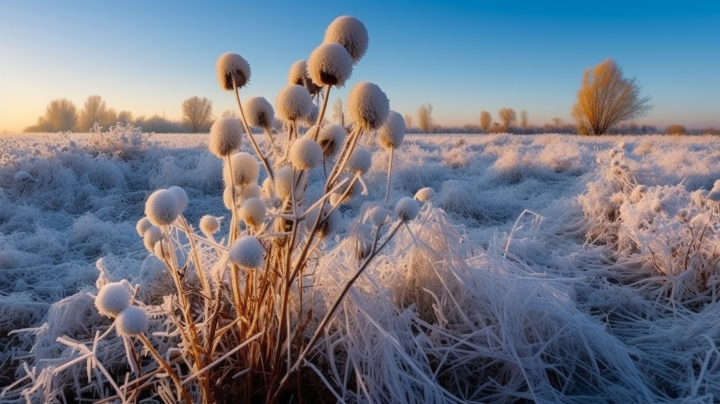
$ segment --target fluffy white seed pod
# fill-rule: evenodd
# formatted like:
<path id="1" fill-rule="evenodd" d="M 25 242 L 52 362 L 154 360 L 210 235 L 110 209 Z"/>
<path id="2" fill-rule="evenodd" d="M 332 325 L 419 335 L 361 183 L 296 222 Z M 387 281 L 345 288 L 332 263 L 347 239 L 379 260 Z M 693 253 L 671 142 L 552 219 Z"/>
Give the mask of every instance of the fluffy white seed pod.
<path id="1" fill-rule="evenodd" d="M 254 184 L 249 184 L 243 187 L 238 189 L 237 192 L 238 199 L 241 203 L 249 199 L 254 198 L 260 198 L 262 191 L 260 185 Z"/>
<path id="2" fill-rule="evenodd" d="M 180 207 L 180 203 L 176 194 L 173 192 L 166 189 L 159 189 L 152 193 L 145 204 L 145 214 L 152 224 L 159 226 L 172 224 L 177 218 L 181 212 Z"/>
<path id="3" fill-rule="evenodd" d="M 30 175 L 27 171 L 21 170 L 20 170 L 13 177 L 14 181 L 19 182 L 29 181 L 34 180 L 34 179 L 31 174 Z"/>
<path id="4" fill-rule="evenodd" d="M 712 189 L 713 191 L 720 190 L 720 180 L 716 180 L 714 183 L 714 185 Z"/>
<path id="5" fill-rule="evenodd" d="M 240 207 L 239 211 L 238 211 L 240 219 L 244 221 L 249 226 L 255 229 L 257 229 L 262 226 L 264 220 L 266 215 L 266 206 L 265 202 L 258 198 L 251 198 L 244 201 Z"/>
<path id="6" fill-rule="evenodd" d="M 99 291 L 95 299 L 95 306 L 100 314 L 110 317 L 115 317 L 122 311 L 130 305 L 132 297 L 132 293 L 124 283 L 118 282 L 111 282 L 104 285 Z"/>
<path id="7" fill-rule="evenodd" d="M 291 166 L 297 170 L 308 170 L 313 168 L 322 163 L 323 152 L 321 147 L 317 142 L 306 136 L 296 139 L 290 146 L 288 155 Z"/>
<path id="8" fill-rule="evenodd" d="M 433 189 L 429 187 L 425 187 L 417 191 L 415 195 L 414 194 L 414 199 L 415 199 L 421 202 L 426 202 L 431 200 L 435 197 L 436 193 Z"/>
<path id="9" fill-rule="evenodd" d="M 292 65 L 289 72 L 288 77 L 287 84 L 292 85 L 298 85 L 306 87 L 309 93 L 313 95 L 319 92 L 321 88 L 314 83 L 313 83 L 307 73 L 307 65 L 305 60 L 299 60 Z"/>
<path id="10" fill-rule="evenodd" d="M 357 84 L 349 91 L 347 108 L 349 119 L 361 128 L 368 131 L 378 129 L 385 121 L 389 113 L 389 101 L 386 95 L 376 84 L 368 82 L 362 82 Z"/>
<path id="11" fill-rule="evenodd" d="M 341 44 L 351 56 L 352 60 L 356 63 L 363 57 L 367 50 L 369 40 L 367 30 L 363 23 L 356 18 L 351 16 L 339 16 L 328 27 L 325 33 L 324 42 L 335 42 Z"/>
<path id="12" fill-rule="evenodd" d="M 390 111 L 388 116 L 385 122 L 378 131 L 378 140 L 381 146 L 386 149 L 397 148 L 403 143 L 406 128 L 404 119 L 401 114 L 395 111 Z"/>
<path id="13" fill-rule="evenodd" d="M 395 212 L 398 218 L 402 221 L 409 221 L 415 219 L 420 211 L 420 207 L 418 203 L 415 199 L 408 197 L 403 197 L 396 203 L 395 208 Z"/>
<path id="14" fill-rule="evenodd" d="M 364 175 L 368 172 L 371 166 L 372 162 L 372 155 L 366 148 L 356 147 L 353 151 L 349 158 L 345 169 L 348 173 Z"/>
<path id="15" fill-rule="evenodd" d="M 221 89 L 231 91 L 233 90 L 233 76 L 238 89 L 246 85 L 251 76 L 251 70 L 247 61 L 239 55 L 234 53 L 226 53 L 220 56 L 216 64 L 216 73 Z"/>
<path id="16" fill-rule="evenodd" d="M 291 196 L 292 189 L 293 183 L 293 170 L 289 167 L 285 166 L 275 172 L 274 189 L 277 197 L 284 201 L 286 200 L 290 200 Z"/>
<path id="17" fill-rule="evenodd" d="M 139 220 L 138 221 L 136 225 L 136 230 L 137 232 L 141 238 L 144 236 L 145 232 L 152 224 L 148 218 L 144 217 Z"/>
<path id="18" fill-rule="evenodd" d="M 153 251 L 154 255 L 159 258 L 168 260 L 170 259 L 172 250 L 169 242 L 165 240 L 160 240 L 154 244 Z"/>
<path id="19" fill-rule="evenodd" d="M 148 328 L 148 319 L 146 311 L 141 308 L 134 306 L 129 306 L 119 313 L 115 321 L 117 332 L 122 335 L 131 336 L 135 336 L 147 332 Z"/>
<path id="20" fill-rule="evenodd" d="M 707 201 L 708 205 L 713 206 L 713 207 L 720 206 L 720 190 L 712 190 L 714 191 L 710 191 L 707 195 Z"/>
<path id="21" fill-rule="evenodd" d="M 230 184 L 232 179 L 237 186 L 243 187 L 257 182 L 259 174 L 259 163 L 257 159 L 249 153 L 243 152 L 238 152 L 231 156 L 229 166 L 226 158 L 223 167 L 223 178 L 226 185 Z"/>
<path id="22" fill-rule="evenodd" d="M 167 189 L 172 192 L 176 195 L 178 201 L 181 214 L 186 208 L 189 202 L 188 196 L 185 190 L 178 186 L 172 186 Z"/>
<path id="23" fill-rule="evenodd" d="M 243 236 L 234 242 L 228 252 L 229 260 L 240 266 L 247 268 L 257 268 L 262 264 L 264 252 L 265 251 L 258 239 L 251 236 Z"/>
<path id="24" fill-rule="evenodd" d="M 249 125 L 268 129 L 271 128 L 274 122 L 274 110 L 271 104 L 263 97 L 251 97 L 244 102 L 243 108 Z"/>
<path id="25" fill-rule="evenodd" d="M 151 225 L 145 232 L 143 236 L 143 241 L 144 245 L 149 252 L 153 253 L 155 244 L 162 239 L 162 234 L 161 229 L 157 226 Z"/>
<path id="26" fill-rule="evenodd" d="M 367 216 L 371 224 L 377 227 L 381 226 L 381 225 L 385 224 L 388 219 L 390 212 L 386 209 L 380 206 L 375 206 L 367 211 Z"/>
<path id="27" fill-rule="evenodd" d="M 216 120 L 210 128 L 209 143 L 209 148 L 211 152 L 219 158 L 223 158 L 237 151 L 240 147 L 243 131 L 241 122 L 237 118 L 231 117 L 224 117 Z"/>
<path id="28" fill-rule="evenodd" d="M 211 235 L 218 231 L 220 224 L 219 218 L 209 215 L 205 215 L 200 219 L 199 226 L 201 231 L 207 236 Z"/>
<path id="29" fill-rule="evenodd" d="M 308 74 L 314 83 L 319 86 L 333 85 L 340 87 L 344 85 L 347 79 L 351 76 L 353 68 L 353 60 L 348 52 L 343 45 L 333 42 L 325 42 L 313 50 L 308 59 L 307 64 Z"/>
<path id="30" fill-rule="evenodd" d="M 675 216 L 678 221 L 683 222 L 687 221 L 687 220 L 689 216 L 689 211 L 686 209 L 680 209 L 676 212 L 676 216 Z"/>
<path id="31" fill-rule="evenodd" d="M 341 125 L 332 124 L 330 125 L 325 125 L 320 129 L 318 137 L 318 144 L 322 147 L 324 158 L 332 158 L 337 154 L 345 141 L 345 138 L 347 133 Z"/>
<path id="32" fill-rule="evenodd" d="M 288 85 L 281 90 L 276 97 L 275 106 L 276 112 L 282 119 L 290 121 L 305 117 L 311 113 L 313 103 L 310 94 L 306 88 L 298 85 Z"/>

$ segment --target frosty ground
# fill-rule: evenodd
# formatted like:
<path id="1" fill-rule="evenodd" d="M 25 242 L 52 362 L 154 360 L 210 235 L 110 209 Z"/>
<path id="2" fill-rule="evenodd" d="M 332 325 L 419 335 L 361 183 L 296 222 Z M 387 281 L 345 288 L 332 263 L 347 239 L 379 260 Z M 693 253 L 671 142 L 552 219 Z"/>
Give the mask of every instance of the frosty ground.
<path id="1" fill-rule="evenodd" d="M 707 197 L 720 177 L 720 143 L 716 137 L 517 135 L 409 135 L 396 155 L 391 202 L 431 186 L 437 194 L 426 209 L 426 220 L 451 220 L 470 274 L 451 273 L 480 296 L 475 301 L 479 315 L 487 317 L 487 334 L 476 332 L 466 356 L 483 363 L 467 369 L 467 378 L 476 377 L 477 391 L 452 392 L 457 401 L 512 402 L 523 399 L 541 402 L 717 402 L 720 398 L 720 228 L 718 205 Z M 134 223 L 142 217 L 145 199 L 154 189 L 183 186 L 191 201 L 185 217 L 196 226 L 201 215 L 229 216 L 222 202 L 222 164 L 207 149 L 207 135 L 137 135 L 133 138 L 104 137 L 94 134 L 3 135 L 0 139 L 0 363 L 3 369 L 16 369 L 12 356 L 25 357 L 35 342 L 33 333 L 8 333 L 16 329 L 40 326 L 52 304 L 79 291 L 95 293 L 96 259 L 103 257 L 114 280 L 125 279 L 141 284 L 156 281 Z M 388 154 L 368 144 L 374 151 L 372 168 L 365 179 L 369 195 L 343 207 L 344 227 L 333 242 L 339 243 L 365 200 L 380 200 L 384 197 Z M 431 299 L 433 285 L 426 295 L 403 294 L 403 304 L 443 321 L 442 302 Z M 409 282 L 422 283 L 429 270 L 399 259 L 396 270 Z M 13 382 L 18 375 L 6 370 L 0 372 L 0 387 Z M 419 234 L 397 240 L 408 245 L 424 242 Z M 383 289 L 384 285 L 360 283 L 358 290 Z M 322 181 L 322 170 L 314 170 L 310 181 Z M 454 402 L 442 393 L 434 401 Z"/>

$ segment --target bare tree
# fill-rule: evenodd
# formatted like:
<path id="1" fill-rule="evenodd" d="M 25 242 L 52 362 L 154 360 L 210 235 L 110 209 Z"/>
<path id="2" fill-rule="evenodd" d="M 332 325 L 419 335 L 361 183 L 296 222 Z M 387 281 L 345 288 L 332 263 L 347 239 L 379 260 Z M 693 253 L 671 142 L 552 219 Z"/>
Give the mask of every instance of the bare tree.
<path id="1" fill-rule="evenodd" d="M 677 124 L 673 124 L 673 125 L 668 126 L 665 131 L 666 134 L 673 135 L 682 135 L 687 133 L 687 130 L 685 126 Z"/>
<path id="2" fill-rule="evenodd" d="M 37 125 L 26 128 L 24 132 L 53 132 L 74 130 L 77 120 L 77 111 L 75 105 L 70 101 L 65 98 L 52 100 L 47 107 L 44 116 L 39 117 Z"/>
<path id="3" fill-rule="evenodd" d="M 117 121 L 126 125 L 132 123 L 133 121 L 133 114 L 129 111 L 122 110 L 118 115 L 118 117 Z"/>
<path id="4" fill-rule="evenodd" d="M 600 135 L 606 132 L 609 127 L 617 123 L 643 115 L 651 109 L 649 103 L 650 97 L 639 98 L 640 87 L 635 83 L 635 79 L 623 79 L 622 70 L 613 59 L 608 58 L 592 69 L 588 68 L 584 72 L 581 86 L 577 94 L 577 99 L 572 108 L 572 114 L 579 127 L 583 128 L 595 135 Z"/>
<path id="5" fill-rule="evenodd" d="M 335 101 L 333 105 L 332 119 L 336 123 L 344 127 L 345 125 L 344 111 L 343 106 L 342 100 L 339 96 Z"/>
<path id="6" fill-rule="evenodd" d="M 237 115 L 233 109 L 227 109 L 229 110 L 225 110 L 222 114 L 221 117 L 225 118 L 228 117 L 237 117 Z"/>
<path id="7" fill-rule="evenodd" d="M 408 131 L 412 127 L 413 121 L 413 119 L 411 115 L 409 114 L 405 114 L 404 117 L 405 125 Z"/>
<path id="8" fill-rule="evenodd" d="M 488 132 L 492 123 L 492 119 L 491 114 L 487 111 L 483 110 L 480 114 L 480 127 L 481 127 L 483 131 Z"/>
<path id="9" fill-rule="evenodd" d="M 522 110 L 520 113 L 520 127 L 524 130 L 526 130 L 528 127 L 528 115 L 526 110 Z"/>
<path id="10" fill-rule="evenodd" d="M 212 102 L 205 97 L 201 98 L 194 96 L 182 102 L 183 119 L 183 123 L 188 126 L 193 133 L 197 133 L 205 124 L 211 120 L 212 112 Z"/>
<path id="11" fill-rule="evenodd" d="M 418 126 L 424 133 L 428 133 L 432 130 L 433 126 L 432 116 L 431 116 L 433 108 L 432 104 L 424 104 L 419 107 L 417 112 L 418 116 Z"/>
<path id="12" fill-rule="evenodd" d="M 502 108 L 499 112 L 499 118 L 502 122 L 505 130 L 509 130 L 510 126 L 517 121 L 515 110 L 511 108 Z"/>
<path id="13" fill-rule="evenodd" d="M 77 128 L 79 131 L 86 132 L 93 128 L 95 123 L 98 123 L 98 125 L 106 128 L 116 123 L 117 121 L 117 115 L 114 110 L 108 110 L 105 102 L 100 95 L 90 95 L 84 103 L 84 107 L 78 114 Z"/>

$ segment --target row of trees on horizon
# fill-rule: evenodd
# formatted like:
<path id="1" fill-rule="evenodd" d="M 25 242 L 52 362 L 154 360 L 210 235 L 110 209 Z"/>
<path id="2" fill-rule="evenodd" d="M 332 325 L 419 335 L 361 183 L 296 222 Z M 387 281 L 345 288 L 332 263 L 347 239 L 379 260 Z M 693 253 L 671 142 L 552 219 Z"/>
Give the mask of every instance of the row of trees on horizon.
<path id="1" fill-rule="evenodd" d="M 522 110 L 518 115 L 513 108 L 505 107 L 497 112 L 498 121 L 494 121 L 491 113 L 485 110 L 481 111 L 478 125 L 468 124 L 461 127 L 444 127 L 436 124 L 432 118 L 433 104 L 420 105 L 416 114 L 417 121 L 409 114 L 404 114 L 405 124 L 410 132 L 417 131 L 428 133 L 507 133 L 530 134 L 551 132 L 587 135 L 664 133 L 677 135 L 688 134 L 720 134 L 720 130 L 712 128 L 690 131 L 682 125 L 674 124 L 662 129 L 649 125 L 637 125 L 631 120 L 647 113 L 652 107 L 649 103 L 650 97 L 640 97 L 640 89 L 633 79 L 623 78 L 621 68 L 611 59 L 607 59 L 592 69 L 585 70 L 572 112 L 575 123 L 568 123 L 557 117 L 541 126 L 529 124 L 528 111 Z M 211 100 L 194 96 L 182 101 L 182 121 L 171 121 L 157 115 L 147 118 L 143 116 L 135 119 L 130 111 L 117 112 L 112 108 L 108 108 L 100 95 L 91 95 L 85 102 L 82 110 L 78 111 L 74 104 L 65 98 L 52 101 L 47 107 L 45 115 L 38 118 L 37 124 L 26 128 L 23 132 L 50 132 L 67 131 L 88 132 L 97 125 L 105 129 L 119 123 L 141 127 L 144 132 L 167 133 L 189 133 L 207 132 L 214 121 Z M 345 126 L 342 100 L 338 98 L 334 104 L 332 118 L 337 123 Z M 235 115 L 232 111 L 224 111 L 222 117 Z"/>

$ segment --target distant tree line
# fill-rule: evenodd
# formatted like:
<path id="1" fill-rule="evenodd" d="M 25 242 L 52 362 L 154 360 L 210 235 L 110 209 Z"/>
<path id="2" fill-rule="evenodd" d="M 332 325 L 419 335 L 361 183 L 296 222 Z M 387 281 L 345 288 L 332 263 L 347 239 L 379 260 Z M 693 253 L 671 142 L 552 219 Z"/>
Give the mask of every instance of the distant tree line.
<path id="1" fill-rule="evenodd" d="M 167 133 L 190 133 L 207 132 L 214 121 L 212 110 L 212 101 L 195 96 L 189 98 L 183 101 L 182 106 L 183 117 L 181 121 L 175 121 L 167 119 L 156 114 L 148 118 L 144 116 L 133 118 L 133 114 L 129 111 L 122 111 L 118 112 L 113 108 L 108 108 L 105 101 L 98 95 L 91 95 L 86 100 L 82 108 L 79 112 L 73 102 L 65 98 L 52 100 L 46 108 L 44 115 L 38 118 L 37 124 L 25 128 L 23 132 L 57 132 L 61 131 L 90 132 L 96 125 L 104 130 L 119 123 L 125 125 L 129 124 L 137 127 L 141 127 L 144 132 Z M 224 114 L 231 113 L 227 110 Z"/>

